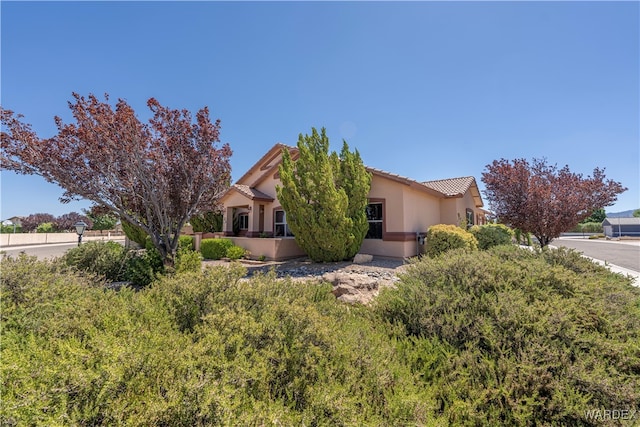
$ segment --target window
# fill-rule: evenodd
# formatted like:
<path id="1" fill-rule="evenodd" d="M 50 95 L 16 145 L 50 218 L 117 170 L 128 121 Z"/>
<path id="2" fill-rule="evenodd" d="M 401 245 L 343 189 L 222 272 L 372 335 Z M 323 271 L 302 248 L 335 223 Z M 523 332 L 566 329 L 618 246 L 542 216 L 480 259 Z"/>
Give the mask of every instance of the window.
<path id="1" fill-rule="evenodd" d="M 290 230 L 287 224 L 286 219 L 286 213 L 282 210 L 276 210 L 274 216 L 274 237 L 286 237 L 293 236 L 293 234 Z"/>
<path id="2" fill-rule="evenodd" d="M 382 239 L 383 229 L 383 203 L 371 203 L 367 205 L 366 210 L 367 219 L 369 224 L 369 229 L 365 237 L 367 239 Z"/>
<path id="3" fill-rule="evenodd" d="M 246 213 L 241 213 L 238 218 L 239 224 L 239 229 L 242 230 L 248 230 L 249 218 L 248 214 Z"/>
<path id="4" fill-rule="evenodd" d="M 467 208 L 466 211 L 466 217 L 467 227 L 470 227 L 474 225 L 474 214 L 473 210 Z"/>

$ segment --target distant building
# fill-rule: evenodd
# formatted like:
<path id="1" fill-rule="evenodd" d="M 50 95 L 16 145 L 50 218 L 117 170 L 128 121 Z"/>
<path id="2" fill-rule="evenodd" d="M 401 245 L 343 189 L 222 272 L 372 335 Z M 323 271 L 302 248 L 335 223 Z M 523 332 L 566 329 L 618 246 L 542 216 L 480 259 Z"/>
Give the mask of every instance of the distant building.
<path id="1" fill-rule="evenodd" d="M 640 237 L 640 218 L 636 217 L 620 218 L 613 218 L 607 217 L 602 223 L 605 235 L 610 238 L 626 236 L 629 237 Z"/>

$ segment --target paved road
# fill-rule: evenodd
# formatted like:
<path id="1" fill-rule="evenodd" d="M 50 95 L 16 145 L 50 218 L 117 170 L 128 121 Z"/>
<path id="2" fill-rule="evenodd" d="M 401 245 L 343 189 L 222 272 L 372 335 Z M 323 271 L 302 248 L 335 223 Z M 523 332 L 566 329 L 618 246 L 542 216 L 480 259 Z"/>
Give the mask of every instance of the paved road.
<path id="1" fill-rule="evenodd" d="M 1 252 L 13 257 L 17 257 L 19 253 L 24 252 L 28 255 L 36 256 L 40 259 L 53 258 L 62 256 L 71 248 L 77 247 L 77 243 L 61 243 L 57 244 L 30 245 L 20 246 L 12 246 L 0 248 Z M 125 240 L 113 240 L 123 244 Z"/>
<path id="2" fill-rule="evenodd" d="M 575 249 L 587 256 L 613 264 L 633 271 L 640 272 L 640 241 L 619 241 L 593 240 L 578 238 L 569 238 L 563 237 L 552 241 L 550 245 L 557 246 L 562 246 Z"/>

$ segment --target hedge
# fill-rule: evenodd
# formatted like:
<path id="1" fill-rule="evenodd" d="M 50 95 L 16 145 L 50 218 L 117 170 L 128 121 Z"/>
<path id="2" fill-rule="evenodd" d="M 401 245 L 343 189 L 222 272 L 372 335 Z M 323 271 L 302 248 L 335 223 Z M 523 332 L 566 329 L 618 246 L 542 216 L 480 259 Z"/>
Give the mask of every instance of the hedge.
<path id="1" fill-rule="evenodd" d="M 234 245 L 231 240 L 222 238 L 214 238 L 212 239 L 203 239 L 200 246 L 200 251 L 204 259 L 217 260 L 227 256 L 227 250 Z"/>
<path id="2" fill-rule="evenodd" d="M 471 227 L 470 231 L 477 240 L 479 249 L 484 250 L 494 246 L 511 243 L 514 233 L 510 228 L 502 224 L 487 224 L 479 226 L 477 225 Z"/>
<path id="3" fill-rule="evenodd" d="M 440 224 L 429 227 L 427 231 L 426 242 L 426 254 L 432 258 L 452 249 L 463 248 L 470 250 L 475 250 L 479 247 L 476 238 L 470 233 L 455 225 Z"/>

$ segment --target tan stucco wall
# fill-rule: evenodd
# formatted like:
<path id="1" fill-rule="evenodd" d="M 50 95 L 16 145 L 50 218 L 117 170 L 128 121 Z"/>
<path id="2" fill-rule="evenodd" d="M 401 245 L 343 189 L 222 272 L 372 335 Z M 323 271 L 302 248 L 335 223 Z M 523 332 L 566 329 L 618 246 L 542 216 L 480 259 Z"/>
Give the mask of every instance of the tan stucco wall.
<path id="1" fill-rule="evenodd" d="M 259 238 L 237 237 L 228 237 L 233 241 L 235 245 L 239 246 L 247 250 L 251 253 L 251 258 L 256 259 L 263 255 L 268 260 L 272 260 L 276 259 L 280 260 L 300 257 L 305 255 L 304 251 L 298 246 L 293 238 Z"/>
<path id="2" fill-rule="evenodd" d="M 376 256 L 399 258 L 407 258 L 415 256 L 417 250 L 416 242 L 412 241 L 402 242 L 377 240 L 373 239 L 365 239 L 359 252 Z"/>
<path id="3" fill-rule="evenodd" d="M 436 197 L 414 189 L 407 187 L 404 190 L 404 231 L 415 232 L 425 232 L 429 226 L 440 223 L 440 199 Z"/>
<path id="4" fill-rule="evenodd" d="M 452 224 L 457 225 L 459 220 L 458 219 L 458 212 L 457 199 L 442 199 L 440 205 L 440 223 L 447 224 Z"/>
<path id="5" fill-rule="evenodd" d="M 379 176 L 374 175 L 372 178 L 371 187 L 369 194 L 369 199 L 384 199 L 384 213 L 386 229 L 387 232 L 400 232 L 405 231 L 403 226 L 404 216 L 404 194 L 401 187 L 408 187 L 403 184 L 397 183 Z"/>

